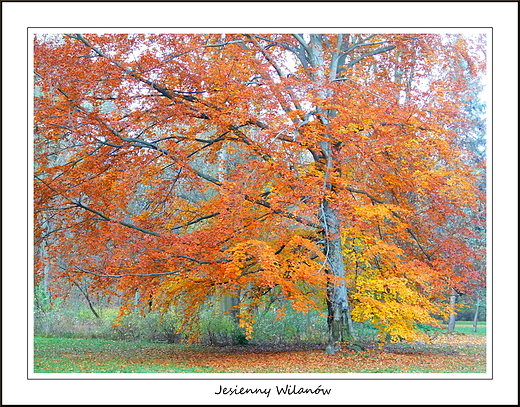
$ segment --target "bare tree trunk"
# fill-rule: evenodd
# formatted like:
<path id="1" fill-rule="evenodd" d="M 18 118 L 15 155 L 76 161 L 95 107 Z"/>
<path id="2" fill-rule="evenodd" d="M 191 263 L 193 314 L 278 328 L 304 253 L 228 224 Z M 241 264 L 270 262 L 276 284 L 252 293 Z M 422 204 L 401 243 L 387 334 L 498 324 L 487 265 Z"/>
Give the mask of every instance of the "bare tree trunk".
<path id="1" fill-rule="evenodd" d="M 325 249 L 326 261 L 329 267 L 329 272 L 332 278 L 328 288 L 327 304 L 328 308 L 328 317 L 329 339 L 330 345 L 334 346 L 338 342 L 353 340 L 356 338 L 351 317 L 347 289 L 344 281 L 345 277 L 345 267 L 343 259 L 339 222 L 335 213 L 325 199 L 322 206 L 322 212 L 321 217 L 325 235 Z"/>
<path id="2" fill-rule="evenodd" d="M 478 318 L 480 303 L 480 298 L 477 299 L 476 309 L 473 322 L 473 332 L 477 332 L 477 328 Z"/>
<path id="3" fill-rule="evenodd" d="M 450 296 L 449 305 L 450 303 L 451 313 L 449 317 L 448 328 L 448 332 L 452 333 L 454 332 L 456 317 L 455 307 L 457 299 L 457 293 L 453 290 Z"/>
<path id="4" fill-rule="evenodd" d="M 45 260 L 44 270 L 43 287 L 44 297 L 43 301 L 44 301 L 43 307 L 45 310 L 49 310 L 51 306 L 51 294 L 50 289 L 51 269 L 51 265 L 49 261 Z M 47 239 L 44 239 L 41 243 L 40 247 L 41 253 L 41 257 L 45 259 L 48 256 Z M 46 233 L 49 234 L 52 232 L 53 225 L 51 220 L 47 218 L 45 221 L 46 229 Z"/>
<path id="5" fill-rule="evenodd" d="M 239 297 L 231 295 L 225 295 L 221 300 L 220 305 L 220 309 L 222 314 L 227 314 L 228 312 L 232 319 L 232 320 L 238 324 L 239 320 L 238 316 L 239 312 L 238 306 L 240 303 Z"/>
<path id="6" fill-rule="evenodd" d="M 347 289 L 345 283 L 346 272 L 342 250 L 340 222 L 336 212 L 330 205 L 324 194 L 320 211 L 320 217 L 325 240 L 324 250 L 328 272 L 331 276 L 327 292 L 329 346 L 327 348 L 327 353 L 336 353 L 339 349 L 338 342 L 355 340 L 355 334 L 351 316 Z M 326 81 L 336 79 L 339 66 L 339 54 L 335 54 L 330 66 L 326 67 L 327 63 L 324 54 L 324 40 L 321 34 L 314 35 L 310 34 L 310 41 L 307 45 L 307 51 L 311 59 L 311 65 L 317 69 L 312 74 L 317 87 L 322 90 L 318 93 L 320 99 L 326 100 L 331 97 L 331 91 L 326 91 L 324 86 L 320 85 Z M 324 141 L 320 143 L 322 157 L 318 160 L 324 167 L 324 175 L 323 192 L 333 191 L 333 187 L 329 182 L 329 178 L 334 170 L 333 149 L 331 141 Z M 335 116 L 335 112 L 331 110 L 323 110 L 320 106 L 316 106 L 316 111 L 319 115 L 321 123 L 328 128 L 330 127 L 330 120 Z"/>

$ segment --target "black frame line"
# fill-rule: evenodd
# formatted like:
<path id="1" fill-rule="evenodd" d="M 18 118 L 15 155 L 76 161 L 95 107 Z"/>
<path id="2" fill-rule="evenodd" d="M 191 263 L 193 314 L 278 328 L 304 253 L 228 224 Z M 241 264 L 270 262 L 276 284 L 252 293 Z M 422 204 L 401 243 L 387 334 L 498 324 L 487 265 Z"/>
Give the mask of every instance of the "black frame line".
<path id="1" fill-rule="evenodd" d="M 84 377 L 66 378 L 61 377 L 57 378 L 45 377 L 29 377 L 29 321 L 30 317 L 29 300 L 29 269 L 35 265 L 30 263 L 29 244 L 29 224 L 27 224 L 27 328 L 27 380 L 52 380 L 57 381 L 66 380 L 111 380 L 109 381 L 128 380 L 167 380 L 171 381 L 184 380 L 196 381 L 203 380 L 217 380 L 221 381 L 232 380 L 278 381 L 282 380 L 293 381 L 309 380 L 332 381 L 342 380 L 343 381 L 354 381 L 358 380 L 369 381 L 389 380 L 414 381 L 434 380 L 463 381 L 486 381 L 493 380 L 494 366 L 493 350 L 494 343 L 491 341 L 491 377 L 477 378 L 467 378 L 429 377 L 413 378 L 409 377 L 403 378 L 391 378 L 387 377 L 383 378 L 377 378 L 373 377 L 365 378 L 356 377 L 352 378 L 344 377 L 340 378 L 320 377 L 307 377 L 303 378 L 287 377 L 241 377 L 237 378 L 223 377 L 219 378 L 215 377 L 185 378 L 145 377 L 139 377 L 117 378 L 111 377 L 103 378 L 99 377 L 93 378 Z M 30 30 L 47 29 L 93 29 L 97 30 L 101 29 L 118 30 L 124 29 L 139 30 L 151 29 L 156 30 L 161 29 L 176 30 L 187 29 L 191 30 L 206 29 L 231 29 L 235 30 L 240 29 L 248 30 L 263 29 L 273 30 L 280 29 L 290 29 L 319 30 L 324 29 L 328 30 L 371 29 L 416 29 L 420 30 L 437 29 L 482 29 L 491 30 L 491 39 L 490 43 L 491 55 L 487 60 L 490 62 L 492 74 L 490 78 L 491 91 L 490 96 L 491 108 L 488 114 L 493 119 L 493 96 L 494 91 L 493 80 L 493 53 L 494 49 L 493 44 L 493 27 L 480 27 L 476 26 L 454 27 L 446 27 L 442 26 L 436 27 L 325 27 L 321 26 L 311 27 L 269 27 L 265 26 L 253 27 L 241 27 L 239 26 L 231 27 L 133 27 L 60 27 L 32 26 L 27 28 L 27 49 L 26 54 L 27 62 L 27 95 L 29 95 L 29 58 Z M 32 129 L 29 126 L 29 118 L 33 117 L 33 112 L 29 112 L 29 100 L 27 97 L 27 166 L 27 222 L 30 216 L 29 199 L 29 137 L 32 133 Z M 486 182 L 491 188 L 491 194 L 490 198 L 491 208 L 490 216 L 488 219 L 489 213 L 486 214 L 486 225 L 489 224 L 491 231 L 491 237 L 493 237 L 493 225 L 491 221 L 493 217 L 493 171 L 491 171 L 491 178 L 488 179 L 488 166 L 486 166 Z M 490 276 L 486 269 L 486 277 L 489 277 L 491 282 L 491 288 L 485 288 L 491 292 L 491 306 L 494 300 L 493 289 L 493 239 L 491 239 L 490 250 L 486 255 L 489 259 L 488 263 L 491 269 Z M 488 129 L 488 141 L 491 146 L 491 170 L 493 166 L 493 120 L 491 121 L 491 125 Z M 491 339 L 493 338 L 493 306 L 491 308 Z M 251 3 L 268 3 L 277 1 L 254 1 Z M 194 1 L 197 3 L 216 3 L 211 1 Z M 290 375 L 294 373 L 274 373 L 277 375 Z M 210 373 L 213 375 L 222 374 L 226 375 L 234 373 Z M 146 4 L 155 3 L 163 3 L 161 2 L 141 2 Z M 226 2 L 216 2 L 219 3 L 236 3 L 232 1 Z M 409 3 L 405 1 L 394 2 L 395 3 Z M 101 0 L 88 2 L 106 2 Z M 348 375 L 348 373 L 335 373 L 337 374 Z M 488 330 L 485 337 L 488 338 L 489 332 Z M 89 373 L 78 373 L 82 375 L 86 375 Z M 387 3 L 385 2 L 371 2 L 374 3 Z M 337 3 L 333 1 L 325 3 Z M 34 333 L 32 333 L 32 338 L 34 338 Z M 168 373 L 158 373 L 162 375 Z M 182 3 L 191 3 L 189 2 L 179 2 Z M 449 375 L 449 373 L 444 374 L 440 373 L 444 375 Z M 434 1 L 433 3 L 438 3 L 438 1 Z M 324 373 L 326 376 L 330 373 Z M 261 373 L 252 373 L 255 374 L 263 374 Z M 449 3 L 451 1 L 443 1 Z M 489 3 L 495 3 L 490 1 Z"/>

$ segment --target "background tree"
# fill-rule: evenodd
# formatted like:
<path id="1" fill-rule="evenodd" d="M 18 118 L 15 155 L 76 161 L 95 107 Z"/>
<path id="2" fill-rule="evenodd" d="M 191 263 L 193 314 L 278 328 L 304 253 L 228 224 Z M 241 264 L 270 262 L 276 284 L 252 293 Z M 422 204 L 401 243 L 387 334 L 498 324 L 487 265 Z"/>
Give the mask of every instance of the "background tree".
<path id="1" fill-rule="evenodd" d="M 194 327 L 201 305 L 225 294 L 237 297 L 236 313 L 248 336 L 252 332 L 256 310 L 275 298 L 289 301 L 296 311 L 326 308 L 331 344 L 354 338 L 353 320 L 371 322 L 393 340 L 418 338 L 418 323 L 436 324 L 435 315 L 447 315 L 451 309 L 445 300 L 452 289 L 468 290 L 482 275 L 473 266 L 482 249 L 467 242 L 481 238 L 471 227 L 483 223 L 484 192 L 477 187 L 485 173 L 467 159 L 474 153 L 459 142 L 460 133 L 471 126 L 462 104 L 473 96 L 465 81 L 460 80 L 466 70 L 476 80 L 485 67 L 481 41 L 451 41 L 443 35 L 312 34 L 100 35 L 65 34 L 57 41 L 35 37 L 35 83 L 44 95 L 35 99 L 35 162 L 35 241 L 46 245 L 46 257 L 37 262 L 36 277 L 50 261 L 56 280 L 77 284 L 87 273 L 91 278 L 90 292 L 122 295 L 121 316 L 135 306 L 136 292 L 143 300 L 140 305 L 166 310 L 173 305 L 183 311 L 186 330 Z M 62 146 L 69 159 L 58 165 L 50 160 L 49 146 Z M 52 240 L 45 228 L 48 214 L 54 214 Z M 472 68 L 455 63 L 463 55 Z"/>

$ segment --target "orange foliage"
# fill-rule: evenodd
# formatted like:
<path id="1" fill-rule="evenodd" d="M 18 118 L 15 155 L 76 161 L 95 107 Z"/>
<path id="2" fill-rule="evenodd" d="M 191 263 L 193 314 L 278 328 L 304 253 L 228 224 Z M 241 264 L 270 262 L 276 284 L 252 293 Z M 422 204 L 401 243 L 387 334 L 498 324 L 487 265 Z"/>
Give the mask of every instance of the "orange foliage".
<path id="1" fill-rule="evenodd" d="M 472 131 L 458 100 L 467 93 L 460 59 L 464 59 L 475 78 L 483 71 L 481 44 L 440 35 L 324 35 L 315 59 L 305 47 L 314 45 L 301 36 L 284 34 L 247 35 L 239 34 L 129 34 L 92 35 L 66 34 L 54 39 L 35 37 L 35 197 L 35 240 L 37 249 L 36 275 L 40 277 L 45 264 L 50 264 L 57 289 L 87 277 L 93 293 L 123 297 L 122 313 L 147 304 L 162 310 L 174 305 L 184 310 L 186 328 L 193 327 L 201 305 L 221 295 L 241 296 L 237 310 L 248 335 L 252 330 L 255 310 L 274 297 L 290 301 L 296 311 L 323 310 L 328 285 L 348 284 L 354 320 L 373 322 L 386 336 L 414 339 L 416 323 L 435 323 L 431 316 L 449 313 L 444 300 L 451 289 L 468 292 L 483 279 L 478 264 L 483 252 L 478 228 L 483 226 L 485 196 L 478 186 L 486 167 L 468 159 L 473 155 L 460 144 L 460 134 Z M 325 200 L 339 219 L 346 271 L 339 281 L 329 274 L 328 253 L 323 241 L 331 238 L 320 217 Z"/>

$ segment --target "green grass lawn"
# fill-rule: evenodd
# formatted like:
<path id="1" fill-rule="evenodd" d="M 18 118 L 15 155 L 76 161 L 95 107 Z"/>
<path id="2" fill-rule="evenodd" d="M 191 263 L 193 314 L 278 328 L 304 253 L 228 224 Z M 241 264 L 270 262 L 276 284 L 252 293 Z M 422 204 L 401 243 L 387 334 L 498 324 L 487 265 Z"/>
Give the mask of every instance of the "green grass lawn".
<path id="1" fill-rule="evenodd" d="M 34 373 L 51 373 L 55 372 L 64 373 L 162 373 L 166 372 L 185 373 L 206 373 L 211 372 L 215 369 L 179 364 L 175 364 L 175 352 L 183 347 L 168 344 L 118 341 L 95 339 L 51 338 L 35 337 L 34 346 Z"/>
<path id="2" fill-rule="evenodd" d="M 441 334 L 431 342 L 413 344 L 407 343 L 390 344 L 384 351 L 374 347 L 361 352 L 354 352 L 346 349 L 334 355 L 326 355 L 323 349 L 277 351 L 257 348 L 253 346 L 236 346 L 227 348 L 177 345 L 162 343 L 115 341 L 113 340 L 34 337 L 34 373 L 41 373 L 484 373 L 486 369 L 486 341 L 480 332 L 478 335 L 462 334 L 464 335 Z"/>
<path id="3" fill-rule="evenodd" d="M 486 336 L 486 322 L 478 322 L 477 327 L 477 332 L 473 332 L 473 322 L 469 321 L 456 321 L 455 328 L 455 332 L 463 333 L 469 335 Z"/>

